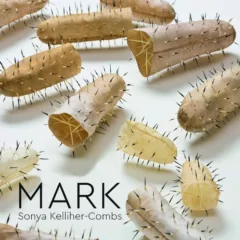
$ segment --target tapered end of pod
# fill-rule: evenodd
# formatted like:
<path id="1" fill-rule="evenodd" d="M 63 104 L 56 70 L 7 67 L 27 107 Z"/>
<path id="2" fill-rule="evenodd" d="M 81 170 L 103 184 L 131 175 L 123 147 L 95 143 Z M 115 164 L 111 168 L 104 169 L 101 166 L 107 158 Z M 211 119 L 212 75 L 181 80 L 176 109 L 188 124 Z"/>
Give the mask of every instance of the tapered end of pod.
<path id="1" fill-rule="evenodd" d="M 62 143 L 67 146 L 71 148 L 74 148 L 84 143 L 87 138 L 88 138 L 89 134 L 73 116 L 67 113 L 63 113 L 59 114 L 54 114 L 50 115 L 48 123 L 49 128 L 57 139 Z"/>
<path id="2" fill-rule="evenodd" d="M 130 30 L 128 33 L 127 38 L 128 46 L 134 55 L 136 59 L 138 66 L 139 70 L 144 77 L 148 77 L 148 76 L 152 75 L 152 61 L 154 45 L 152 40 L 150 36 L 144 31 L 138 30 Z"/>
<path id="3" fill-rule="evenodd" d="M 219 201 L 220 193 L 219 187 L 212 177 L 210 172 L 206 166 L 205 166 L 200 162 L 196 160 L 194 161 L 188 161 L 183 164 L 182 169 L 181 184 L 181 188 L 183 204 L 191 210 L 194 211 L 205 211 L 213 209 L 217 207 Z"/>

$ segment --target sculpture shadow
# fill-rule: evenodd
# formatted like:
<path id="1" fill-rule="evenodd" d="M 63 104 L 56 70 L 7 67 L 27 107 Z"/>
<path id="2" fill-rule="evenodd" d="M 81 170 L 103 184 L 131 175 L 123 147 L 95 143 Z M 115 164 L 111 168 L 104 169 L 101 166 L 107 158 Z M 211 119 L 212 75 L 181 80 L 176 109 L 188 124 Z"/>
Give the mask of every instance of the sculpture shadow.
<path id="1" fill-rule="evenodd" d="M 146 175 L 147 179 L 147 183 L 148 182 L 152 184 L 163 184 L 166 182 L 172 183 L 177 178 L 177 174 L 174 170 L 169 168 L 166 166 L 160 166 L 163 167 L 159 170 L 150 166 L 140 166 L 133 162 L 129 162 L 124 164 L 123 169 L 127 176 L 130 176 L 140 181 L 140 182 L 143 181 L 143 180 Z"/>
<path id="2" fill-rule="evenodd" d="M 0 30 L 2 33 L 0 36 L 0 51 L 9 47 L 10 46 L 14 45 L 14 44 L 22 39 L 26 39 L 26 37 L 30 37 L 33 33 L 37 32 L 33 29 L 36 28 L 37 23 L 40 19 L 44 20 L 43 17 L 45 18 L 46 19 L 50 17 L 50 16 L 44 14 L 43 16 L 39 14 L 36 15 L 33 16 L 35 17 L 26 17 L 14 22 L 7 26 L 3 26 Z"/>
<path id="3" fill-rule="evenodd" d="M 147 86 L 152 89 L 155 90 L 163 92 L 168 91 L 177 91 L 183 85 L 185 85 L 195 79 L 197 79 L 197 75 L 194 70 L 199 70 L 208 72 L 210 70 L 215 67 L 219 67 L 222 64 L 223 60 L 227 63 L 229 61 L 235 59 L 237 60 L 237 55 L 235 55 L 231 53 L 227 53 L 224 55 L 221 53 L 215 53 L 210 59 L 210 63 L 208 57 L 209 56 L 204 55 L 198 60 L 198 64 L 197 65 L 195 61 L 191 60 L 190 60 L 186 62 L 187 66 L 185 71 L 183 67 L 179 65 L 173 66 L 174 74 L 166 70 L 162 72 L 158 73 L 152 77 L 150 77 Z M 185 79 L 187 80 L 183 80 L 183 78 Z"/>
<path id="4" fill-rule="evenodd" d="M 239 113 L 238 112 L 237 116 L 233 116 L 229 117 L 229 121 L 225 125 L 221 123 L 221 128 L 215 128 L 210 131 L 209 130 L 209 135 L 205 133 L 200 134 L 200 136 L 196 136 L 194 140 L 190 142 L 189 147 L 189 149 L 190 153 L 194 153 L 198 152 L 202 154 L 203 155 L 205 159 L 213 157 L 220 154 L 220 155 L 224 152 L 228 151 L 228 149 L 233 143 L 239 139 L 240 133 L 239 123 L 240 117 Z M 231 140 L 228 138 L 225 136 L 231 136 Z"/>
<path id="5" fill-rule="evenodd" d="M 118 134 L 120 128 L 126 120 L 126 113 L 124 110 L 116 109 L 115 112 L 118 118 L 107 118 L 108 123 L 111 127 L 105 126 L 103 127 L 108 130 L 103 134 L 105 135 L 95 133 L 92 138 L 92 143 L 86 144 L 87 150 L 85 150 L 82 146 L 74 150 L 75 154 L 73 159 L 72 152 L 67 149 L 65 153 L 65 158 L 66 160 L 60 170 L 65 174 L 68 174 L 78 176 L 84 176 L 90 172 L 98 162 L 101 157 L 105 153 L 104 149 L 111 147 L 111 143 L 113 138 L 117 138 Z M 101 133 L 103 131 L 100 129 Z"/>
<path id="6" fill-rule="evenodd" d="M 42 115 L 43 117 L 43 112 L 50 113 L 55 111 L 55 109 L 51 106 L 50 102 L 58 101 L 58 102 L 62 100 L 63 98 L 61 94 L 57 92 L 56 92 L 47 97 L 46 100 L 42 99 L 38 99 L 34 100 L 32 104 L 25 105 L 21 105 L 19 109 L 16 105 L 14 109 L 6 109 L 6 111 L 2 118 L 7 123 L 15 124 L 19 124 L 19 122 L 31 121 L 33 119 L 38 118 Z M 67 91 L 63 91 L 62 94 L 66 93 L 67 95 L 75 93 L 72 93 Z"/>

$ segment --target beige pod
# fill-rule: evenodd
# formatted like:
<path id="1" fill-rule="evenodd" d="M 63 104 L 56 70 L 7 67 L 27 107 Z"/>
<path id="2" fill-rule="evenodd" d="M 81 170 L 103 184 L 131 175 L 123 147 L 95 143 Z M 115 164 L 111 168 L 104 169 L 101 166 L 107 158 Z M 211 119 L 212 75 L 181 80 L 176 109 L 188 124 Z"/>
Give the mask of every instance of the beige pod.
<path id="1" fill-rule="evenodd" d="M 34 149 L 23 147 L 19 147 L 17 150 L 13 148 L 9 148 L 3 149 L 1 150 L 0 163 L 0 189 L 3 187 L 9 187 L 10 189 L 11 183 L 11 182 L 23 177 L 27 176 L 28 173 L 36 167 L 39 160 L 39 155 Z"/>
<path id="2" fill-rule="evenodd" d="M 216 51 L 225 49 L 235 41 L 236 33 L 234 27 L 227 22 L 219 20 L 204 20 L 202 21 L 181 23 L 155 27 L 130 30 L 127 37 L 128 45 L 135 57 L 140 71 L 144 77 L 148 77 L 166 68 L 171 69 L 171 67 L 177 64 L 184 64 L 184 61 L 194 58 L 197 59 L 200 55 L 209 54 Z"/>
<path id="3" fill-rule="evenodd" d="M 48 2 L 48 0 L 1 0 L 0 3 L 0 27 L 11 23 L 29 14 L 35 13 L 36 12 L 42 9 Z"/>
<path id="4" fill-rule="evenodd" d="M 160 134 L 157 130 L 150 127 L 145 124 L 139 122 L 128 120 L 122 127 L 120 131 L 118 143 L 118 148 L 125 153 L 143 160 L 151 161 L 158 164 L 168 164 L 173 163 L 177 155 L 177 149 L 174 143 L 167 137 Z"/>
<path id="5" fill-rule="evenodd" d="M 36 231 L 32 229 L 28 231 L 24 231 L 6 224 L 0 224 L 0 239 L 3 240 L 74 240 L 72 239 L 79 240 L 83 240 L 86 238 L 83 237 L 79 238 L 74 236 L 74 237 L 69 236 L 62 237 L 64 236 L 59 236 L 53 233 L 52 234 L 40 232 L 39 230 L 37 231 Z M 85 239 L 90 239 L 90 237 L 88 238 Z M 93 239 L 91 238 L 93 240 L 95 239 Z"/>
<path id="6" fill-rule="evenodd" d="M 218 186 L 207 167 L 198 161 L 196 160 L 194 161 L 187 161 L 182 165 L 181 182 L 181 191 L 183 204 L 191 210 L 194 211 L 207 211 L 216 208 L 218 204 L 220 195 L 220 191 Z"/>
<path id="7" fill-rule="evenodd" d="M 149 185 L 144 186 L 146 187 L 139 188 L 129 193 L 128 198 L 126 203 L 127 215 L 137 227 L 136 236 L 140 231 L 144 234 L 147 239 L 152 240 L 157 240 L 155 239 L 164 240 L 205 240 L 209 239 L 200 231 L 198 226 L 197 221 L 189 221 L 182 216 L 174 207 L 172 207 L 165 197 L 154 187 Z"/>
<path id="8" fill-rule="evenodd" d="M 25 58 L 21 61 L 16 63 L 8 68 L 4 69 L 0 76 L 0 93 L 6 96 L 13 97 L 18 97 L 34 93 L 37 91 L 47 88 L 64 81 L 80 73 L 81 69 L 81 58 L 79 54 L 75 48 L 70 44 L 66 44 L 59 47 L 48 50 L 29 57 Z"/>
<path id="9" fill-rule="evenodd" d="M 104 10 L 100 12 L 78 14 L 74 14 L 54 17 L 40 23 L 38 27 L 37 34 L 40 40 L 45 43 L 60 44 L 70 42 L 79 42 L 99 40 L 108 40 L 126 37 L 128 30 L 133 29 L 132 20 L 132 12 L 130 8 L 124 8 L 120 9 Z"/>
<path id="10" fill-rule="evenodd" d="M 101 76 L 93 82 L 82 88 L 81 88 L 79 93 L 73 96 L 67 101 L 53 114 L 49 116 L 48 126 L 57 139 L 68 147 L 75 148 L 83 144 L 89 137 L 93 135 L 99 125 L 105 116 L 112 111 L 114 107 L 117 103 L 122 97 L 126 88 L 125 82 L 119 75 L 115 74 L 106 74 Z"/>
<path id="11" fill-rule="evenodd" d="M 213 76 L 208 79 L 200 86 L 194 89 L 185 96 L 181 105 L 178 112 L 178 120 L 182 128 L 190 132 L 202 132 L 207 131 L 214 127 L 219 127 L 219 124 L 231 113 L 235 113 L 235 111 L 239 109 L 240 105 L 240 100 L 239 96 L 240 90 L 240 68 L 239 63 L 237 65 L 229 69 L 217 73 Z"/>
<path id="12" fill-rule="evenodd" d="M 176 14 L 174 9 L 171 4 L 163 0 L 101 0 L 101 3 L 103 7 L 109 7 L 107 8 L 118 7 L 129 7 L 132 9 L 133 13 L 133 20 L 142 22 L 158 24 L 164 24 L 172 22 L 174 19 Z"/>

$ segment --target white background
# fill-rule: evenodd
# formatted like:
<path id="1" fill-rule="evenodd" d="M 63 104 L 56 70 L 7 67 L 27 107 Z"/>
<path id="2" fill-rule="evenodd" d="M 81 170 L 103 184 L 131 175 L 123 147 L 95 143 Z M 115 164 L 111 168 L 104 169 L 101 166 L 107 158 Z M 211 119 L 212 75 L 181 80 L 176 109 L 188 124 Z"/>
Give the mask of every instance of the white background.
<path id="1" fill-rule="evenodd" d="M 134 85 L 131 90 L 132 97 L 126 96 L 127 103 L 124 104 L 124 110 L 117 110 L 118 119 L 110 119 L 111 126 L 104 136 L 96 134 L 93 138 L 93 143 L 88 145 L 87 153 L 82 147 L 76 151 L 76 155 L 73 160 L 71 150 L 63 146 L 59 148 L 59 142 L 54 138 L 46 125 L 47 117 L 40 112 L 54 112 L 47 101 L 37 101 L 31 106 L 22 107 L 20 110 L 11 108 L 11 99 L 7 99 L 4 103 L 0 102 L 0 133 L 1 143 L 5 142 L 7 146 L 14 146 L 16 141 L 33 140 L 33 147 L 39 150 L 45 150 L 44 156 L 50 160 L 40 162 L 41 173 L 35 171 L 30 174 L 28 183 L 24 184 L 30 192 L 42 181 L 44 186 L 44 209 L 40 210 L 37 201 L 30 203 L 26 202 L 22 211 L 26 213 L 47 213 L 49 202 L 58 182 L 62 182 L 72 207 L 72 212 L 78 213 L 92 211 L 91 207 L 86 203 L 83 209 L 76 210 L 77 182 L 91 182 L 95 188 L 95 194 L 94 199 L 100 213 L 108 213 L 112 211 L 125 214 L 125 203 L 128 192 L 142 185 L 144 177 L 159 188 L 168 180 L 169 186 L 178 175 L 173 167 L 166 167 L 160 172 L 155 169 L 136 166 L 136 164 L 123 162 L 122 153 L 116 151 L 117 138 L 120 126 L 133 114 L 140 120 L 144 115 L 151 126 L 158 122 L 160 132 L 170 131 L 177 126 L 176 115 L 178 108 L 176 102 L 181 102 L 181 97 L 177 92 L 187 93 L 191 88 L 188 82 L 196 83 L 198 74 L 199 75 L 215 66 L 218 70 L 223 61 L 227 66 L 231 61 L 235 61 L 240 54 L 240 46 L 234 45 L 227 49 L 225 58 L 222 54 L 216 54 L 209 64 L 207 58 L 200 59 L 200 68 L 190 62 L 186 73 L 179 67 L 175 67 L 175 75 L 162 72 L 163 80 L 157 75 L 147 81 L 140 75 L 135 60 L 128 61 L 132 56 L 125 43 L 119 40 L 120 47 L 111 42 L 111 49 L 85 49 L 84 45 L 79 46 L 85 70 L 76 78 L 83 84 L 83 78 L 89 78 L 91 72 L 95 70 L 101 73 L 103 65 L 109 69 L 110 63 L 115 71 L 119 66 L 121 75 L 128 71 L 125 81 Z M 211 136 L 205 136 L 203 141 L 199 135 L 185 141 L 185 132 L 180 129 L 171 134 L 172 138 L 179 136 L 176 142 L 179 150 L 179 162 L 183 161 L 182 149 L 193 156 L 197 153 L 202 154 L 202 162 L 207 163 L 214 160 L 214 166 L 220 169 L 219 174 L 226 178 L 221 199 L 224 203 L 219 205 L 216 211 L 210 213 L 210 216 L 206 217 L 206 224 L 215 229 L 212 233 L 217 240 L 229 239 L 236 240 L 240 238 L 240 214 L 239 205 L 240 197 L 238 184 L 240 180 L 239 167 L 239 151 L 240 138 L 239 115 L 229 121 L 226 127 L 213 132 Z M 117 240 L 132 239 L 133 232 L 136 228 L 131 222 L 123 227 L 123 222 L 128 219 L 125 215 L 123 221 L 50 221 L 42 221 L 37 224 L 40 229 L 47 232 L 51 229 L 58 229 L 62 234 L 73 226 L 77 236 L 81 231 L 93 227 L 94 236 L 107 240 L 113 239 Z M 232 19 L 237 32 L 240 30 L 239 0 L 203 0 L 199 1 L 187 0 L 177 0 L 175 7 L 179 20 L 187 21 L 190 12 L 195 20 L 199 20 L 201 15 L 206 13 L 209 18 L 215 17 L 216 13 L 221 14 L 221 19 L 228 20 Z M 0 35 L 0 60 L 7 66 L 11 65 L 7 59 L 13 62 L 14 57 L 21 58 L 21 48 L 26 56 L 36 53 L 30 42 L 36 42 L 43 51 L 48 47 L 31 37 L 37 36 L 34 29 L 26 28 L 21 24 L 17 24 L 14 31 L 4 30 L 5 35 Z M 4 195 L 0 197 L 0 221 L 5 222 L 9 213 L 11 213 L 11 225 L 19 222 L 17 214 L 21 211 L 18 208 L 18 188 L 16 184 L 12 192 L 5 190 Z M 121 183 L 112 195 L 123 209 L 117 211 L 109 202 L 106 209 L 101 211 L 101 182 L 105 182 L 108 188 L 117 182 Z M 70 4 L 74 6 L 74 0 L 52 0 L 45 13 L 49 12 L 49 8 L 59 9 Z M 64 205 L 61 209 L 61 204 L 56 204 L 52 211 L 62 212 L 68 210 Z M 89 4 L 95 9 L 97 1 L 89 0 L 83 3 L 86 9 Z M 22 221 L 18 224 L 23 228 L 29 227 L 34 221 Z M 54 91 L 49 90 L 49 95 L 51 100 L 59 98 Z M 36 21 L 27 21 L 28 26 L 36 26 Z M 140 234 L 137 239 L 144 239 Z M 89 42 L 88 47 L 92 47 Z M 172 118 L 176 119 L 170 122 Z"/>

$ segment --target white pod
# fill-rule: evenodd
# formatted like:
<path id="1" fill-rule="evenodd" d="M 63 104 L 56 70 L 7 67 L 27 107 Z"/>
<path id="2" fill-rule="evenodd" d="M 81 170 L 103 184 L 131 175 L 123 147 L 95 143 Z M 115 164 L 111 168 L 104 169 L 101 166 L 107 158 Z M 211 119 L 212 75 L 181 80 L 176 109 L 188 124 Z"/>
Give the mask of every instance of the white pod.
<path id="1" fill-rule="evenodd" d="M 172 207 L 171 207 L 169 203 L 160 193 L 155 187 L 149 186 L 145 186 L 145 187 L 137 189 L 129 193 L 127 203 L 126 202 L 127 213 L 130 218 L 136 225 L 139 229 L 136 233 L 142 231 L 145 236 L 150 240 L 154 240 L 158 239 L 163 240 L 206 240 L 205 236 L 201 232 L 197 227 L 198 223 L 194 223 L 189 222 Z"/>
<path id="2" fill-rule="evenodd" d="M 111 112 L 117 103 L 122 97 L 126 88 L 125 81 L 117 74 L 106 74 L 101 76 L 93 82 L 84 87 L 80 89 L 80 92 L 72 97 L 67 101 L 53 114 L 49 116 L 48 126 L 53 133 L 57 139 L 67 146 L 73 148 L 77 147 L 85 142 L 87 138 L 93 135 L 100 123 L 107 114 Z"/>
<path id="3" fill-rule="evenodd" d="M 0 188 L 4 187 L 6 186 L 10 188 L 10 183 L 13 181 L 18 179 L 22 177 L 26 177 L 29 172 L 35 168 L 39 160 L 39 155 L 34 149 L 26 147 L 17 147 L 17 149 L 9 148 L 3 149 L 1 150 L 0 161 Z"/>
<path id="4" fill-rule="evenodd" d="M 121 149 L 123 152 L 132 156 L 136 156 L 140 159 L 151 161 L 158 164 L 168 164 L 172 163 L 175 159 L 177 155 L 177 149 L 173 142 L 167 137 L 162 135 L 156 131 L 156 129 L 150 127 L 145 124 L 139 122 L 131 121 L 127 121 L 122 127 L 120 132 L 118 144 L 118 149 Z"/>
<path id="5" fill-rule="evenodd" d="M 131 8 L 133 12 L 133 20 L 143 22 L 158 24 L 170 23 L 175 17 L 176 13 L 171 4 L 163 0 L 101 0 L 102 6 L 111 8 L 114 7 L 131 7 Z"/>
<path id="6" fill-rule="evenodd" d="M 147 28 L 132 30 L 128 31 L 128 45 L 135 57 L 140 71 L 143 76 L 146 77 L 150 76 L 166 68 L 171 69 L 172 66 L 179 64 L 185 65 L 184 61 L 194 58 L 197 60 L 200 55 L 207 54 L 224 49 L 231 45 L 235 41 L 236 33 L 234 27 L 227 22 L 216 19 L 217 20 L 207 20 L 174 24 L 152 28 Z"/>
<path id="7" fill-rule="evenodd" d="M 43 8 L 48 2 L 48 0 L 1 0 L 0 3 L 0 27 L 11 23 L 29 14 L 35 13 L 36 12 Z"/>
<path id="8" fill-rule="evenodd" d="M 240 108 L 240 67 L 239 63 L 230 69 L 225 70 L 216 74 L 208 79 L 200 86 L 194 89 L 185 96 L 183 101 L 178 112 L 178 120 L 180 124 L 186 131 L 193 132 L 202 132 L 207 131 L 214 127 L 219 127 L 219 124 L 231 113 L 235 113 L 236 110 Z"/>
<path id="9" fill-rule="evenodd" d="M 63 237 L 53 234 L 41 233 L 43 232 L 31 230 L 29 231 L 23 231 L 9 225 L 5 224 L 0 224 L 0 239 L 3 240 L 74 240 L 72 239 L 79 240 L 84 240 L 84 238 L 70 237 L 67 236 Z M 90 240 L 90 236 L 89 238 L 85 238 Z M 91 238 L 91 240 L 95 240 L 93 239 Z"/>

